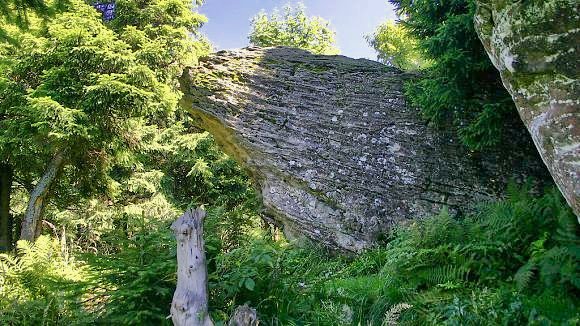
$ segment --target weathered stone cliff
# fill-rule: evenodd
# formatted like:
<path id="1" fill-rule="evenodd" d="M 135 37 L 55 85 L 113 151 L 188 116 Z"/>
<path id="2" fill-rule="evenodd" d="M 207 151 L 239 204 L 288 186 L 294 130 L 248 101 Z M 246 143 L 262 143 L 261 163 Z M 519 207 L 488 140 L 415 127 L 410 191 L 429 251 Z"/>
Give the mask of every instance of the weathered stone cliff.
<path id="1" fill-rule="evenodd" d="M 510 178 L 522 179 L 526 175 L 547 175 L 525 132 L 521 141 L 514 136 L 514 146 L 503 152 L 476 154 L 469 152 L 452 137 L 427 126 L 416 109 L 407 106 L 403 94 L 403 83 L 411 76 L 373 61 L 335 56 L 318 56 L 298 49 L 280 48 L 248 48 L 235 51 L 221 51 L 202 61 L 199 66 L 186 71 L 181 81 L 184 94 L 182 104 L 201 119 L 202 125 L 214 135 L 219 143 L 249 171 L 261 193 L 267 213 L 284 228 L 286 235 L 292 238 L 311 239 L 330 247 L 351 251 L 358 251 L 373 244 L 381 234 L 395 223 L 436 213 L 446 205 L 455 213 L 475 202 L 496 197 Z M 532 151 L 525 151 L 527 140 Z"/>
<path id="2" fill-rule="evenodd" d="M 533 0 L 525 1 L 477 0 L 478 7 L 475 19 L 476 29 L 495 67 L 500 71 L 504 85 L 512 95 L 522 119 L 529 131 L 539 152 L 560 190 L 580 220 L 580 2 L 576 0 Z"/>

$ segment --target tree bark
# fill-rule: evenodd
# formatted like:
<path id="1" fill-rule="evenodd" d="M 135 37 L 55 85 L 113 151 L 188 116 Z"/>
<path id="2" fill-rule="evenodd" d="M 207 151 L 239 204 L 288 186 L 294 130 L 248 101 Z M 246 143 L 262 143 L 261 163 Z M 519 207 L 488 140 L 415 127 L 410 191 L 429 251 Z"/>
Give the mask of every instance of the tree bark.
<path id="1" fill-rule="evenodd" d="M 20 239 L 33 242 L 40 234 L 42 226 L 41 219 L 46 204 L 46 200 L 50 192 L 52 186 L 57 177 L 58 173 L 64 164 L 64 152 L 58 152 L 50 162 L 44 174 L 38 182 L 31 193 L 27 208 L 22 223 Z"/>
<path id="2" fill-rule="evenodd" d="M 10 200 L 13 175 L 13 171 L 11 166 L 7 164 L 0 164 L 0 251 L 9 251 L 12 247 L 12 227 L 10 211 Z"/>
<path id="3" fill-rule="evenodd" d="M 177 260 L 178 264 L 177 277 L 177 286 L 173 298 L 171 309 L 171 314 L 174 325 L 179 326 L 213 326 L 213 322 L 208 312 L 208 300 L 207 271 L 204 247 L 203 232 L 203 221 L 206 214 L 203 209 L 199 208 L 195 210 L 189 209 L 170 226 L 176 236 L 177 244 Z"/>

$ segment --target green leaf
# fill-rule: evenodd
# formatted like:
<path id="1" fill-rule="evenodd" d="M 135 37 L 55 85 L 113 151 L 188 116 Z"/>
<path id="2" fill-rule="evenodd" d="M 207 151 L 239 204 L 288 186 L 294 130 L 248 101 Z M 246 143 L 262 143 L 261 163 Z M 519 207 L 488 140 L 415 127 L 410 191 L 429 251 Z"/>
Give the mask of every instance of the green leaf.
<path id="1" fill-rule="evenodd" d="M 244 283 L 244 285 L 248 290 L 253 291 L 255 287 L 255 283 L 253 279 L 249 278 L 247 278 Z"/>

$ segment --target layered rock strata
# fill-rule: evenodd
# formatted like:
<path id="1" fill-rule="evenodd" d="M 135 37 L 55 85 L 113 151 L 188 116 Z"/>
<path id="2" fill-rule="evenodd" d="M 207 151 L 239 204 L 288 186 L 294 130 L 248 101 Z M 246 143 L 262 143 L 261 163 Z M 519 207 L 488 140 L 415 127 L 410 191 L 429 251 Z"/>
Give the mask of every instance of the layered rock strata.
<path id="1" fill-rule="evenodd" d="M 202 126 L 213 134 L 222 147 L 249 171 L 262 197 L 267 214 L 283 227 L 285 233 L 289 238 L 309 239 L 335 249 L 356 252 L 371 246 L 396 223 L 436 214 L 445 206 L 455 213 L 467 209 L 474 203 L 497 197 L 511 178 L 520 180 L 530 175 L 546 174 L 540 159 L 514 138 L 514 145 L 503 152 L 480 154 L 469 152 L 452 135 L 427 126 L 418 110 L 407 105 L 402 85 L 412 76 L 374 61 L 336 56 L 321 56 L 297 49 L 283 48 L 247 48 L 233 51 L 221 51 L 203 60 L 199 66 L 186 71 L 181 80 L 184 96 L 181 104 L 201 120 Z M 530 139 L 524 134 L 523 144 Z"/>

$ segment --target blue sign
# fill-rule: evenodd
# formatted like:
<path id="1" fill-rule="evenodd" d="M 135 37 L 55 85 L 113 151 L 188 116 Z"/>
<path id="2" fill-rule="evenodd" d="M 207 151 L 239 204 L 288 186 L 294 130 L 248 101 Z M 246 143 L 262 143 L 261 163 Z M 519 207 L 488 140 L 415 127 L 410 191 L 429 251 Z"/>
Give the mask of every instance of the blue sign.
<path id="1" fill-rule="evenodd" d="M 113 19 L 114 19 L 115 9 L 115 4 L 114 2 L 110 2 L 108 3 L 97 3 L 93 4 L 94 8 L 103 14 L 103 20 L 105 21 L 109 21 Z"/>

